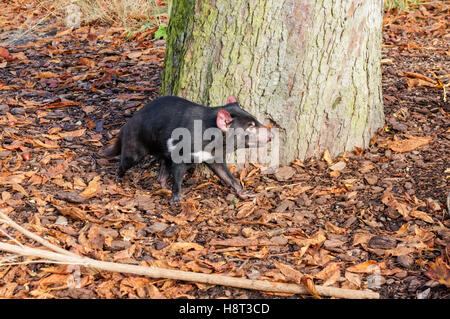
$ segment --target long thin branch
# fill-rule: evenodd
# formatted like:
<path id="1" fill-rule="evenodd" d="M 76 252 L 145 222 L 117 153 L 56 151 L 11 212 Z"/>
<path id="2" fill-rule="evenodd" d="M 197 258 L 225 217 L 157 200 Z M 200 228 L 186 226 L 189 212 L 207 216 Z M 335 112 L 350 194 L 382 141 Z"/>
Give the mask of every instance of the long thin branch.
<path id="1" fill-rule="evenodd" d="M 108 271 L 130 273 L 146 276 L 157 279 L 162 278 L 217 285 L 264 291 L 300 294 L 308 294 L 308 291 L 301 285 L 240 278 L 219 275 L 198 273 L 152 267 L 147 267 L 109 262 L 100 261 L 77 255 L 52 244 L 44 239 L 20 226 L 0 211 L 0 222 L 4 222 L 10 226 L 53 251 L 51 251 L 23 246 L 13 245 L 0 242 L 0 250 L 27 256 L 39 257 L 45 259 L 49 262 L 58 263 L 77 264 L 85 267 Z M 379 299 L 379 294 L 369 290 L 355 290 L 332 287 L 316 286 L 316 290 L 319 295 L 353 299 Z"/>
<path id="2" fill-rule="evenodd" d="M 77 255 L 52 244 L 46 240 L 22 227 L 16 223 L 6 215 L 0 210 L 0 222 L 3 222 L 34 240 L 39 243 L 48 248 L 54 251 L 65 255 L 78 257 L 78 255 Z"/>
<path id="3" fill-rule="evenodd" d="M 101 270 L 126 273 L 131 273 L 146 276 L 157 279 L 162 278 L 208 284 L 228 286 L 254 290 L 275 292 L 301 294 L 308 294 L 308 291 L 302 286 L 295 284 L 273 282 L 258 280 L 253 280 L 220 275 L 197 273 L 152 267 L 147 267 L 99 261 L 85 257 L 63 254 L 25 246 L 21 247 L 5 243 L 0 243 L 0 250 L 27 256 L 31 256 L 43 258 L 50 261 L 65 262 L 73 264 L 78 264 L 82 266 Z M 331 296 L 340 298 L 357 299 L 379 299 L 379 294 L 372 291 L 364 291 L 330 287 L 316 286 L 316 290 L 319 295 L 324 296 Z"/>

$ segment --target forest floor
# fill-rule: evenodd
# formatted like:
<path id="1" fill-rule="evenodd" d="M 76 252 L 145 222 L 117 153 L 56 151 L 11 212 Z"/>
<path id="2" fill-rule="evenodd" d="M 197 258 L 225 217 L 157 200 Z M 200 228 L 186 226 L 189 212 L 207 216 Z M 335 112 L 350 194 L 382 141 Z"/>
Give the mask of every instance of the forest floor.
<path id="1" fill-rule="evenodd" d="M 170 191 L 162 189 L 156 179 L 158 168 L 150 158 L 129 171 L 121 182 L 116 181 L 117 160 L 108 160 L 99 155 L 129 117 L 147 101 L 157 97 L 165 49 L 164 40 L 152 40 L 152 32 L 140 34 L 128 42 L 122 35 L 125 29 L 94 25 L 66 30 L 60 21 L 44 21 L 29 30 L 29 24 L 46 13 L 18 1 L 3 2 L 0 18 L 0 211 L 27 229 L 71 252 L 101 260 L 288 283 L 296 275 L 321 285 L 361 290 L 367 288 L 379 292 L 382 298 L 450 298 L 450 219 L 448 205 L 450 166 L 449 96 L 445 97 L 445 85 L 450 83 L 449 5 L 442 2 L 429 2 L 415 10 L 388 13 L 384 16 L 382 77 L 386 124 L 378 132 L 367 150 L 356 149 L 334 159 L 328 157 L 304 162 L 297 161 L 272 175 L 262 174 L 260 167 L 251 166 L 238 175 L 245 188 L 257 193 L 256 200 L 240 201 L 214 177 L 208 178 L 187 174 L 184 185 L 184 202 L 175 208 L 168 205 Z M 78 285 L 69 285 L 74 272 L 73 266 L 34 262 L 22 257 L 0 253 L 0 298 L 296 298 L 308 296 L 279 294 L 161 279 L 157 280 L 128 274 L 78 269 Z M 39 246 L 0 221 L 0 241 Z"/>

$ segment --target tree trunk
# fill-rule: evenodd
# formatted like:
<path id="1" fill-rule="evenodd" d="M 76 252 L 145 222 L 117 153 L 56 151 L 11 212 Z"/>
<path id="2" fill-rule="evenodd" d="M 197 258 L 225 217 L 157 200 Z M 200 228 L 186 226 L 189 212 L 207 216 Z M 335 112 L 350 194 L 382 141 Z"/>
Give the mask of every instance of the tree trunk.
<path id="1" fill-rule="evenodd" d="M 367 147 L 372 136 L 384 123 L 380 68 L 383 0 L 255 0 L 251 1 L 235 0 L 174 0 L 168 31 L 167 51 L 163 74 L 161 95 L 178 95 L 204 105 L 223 105 L 228 95 L 236 95 L 241 106 L 261 120 L 270 119 L 280 130 L 280 163 L 284 165 L 297 158 L 301 160 L 320 155 L 327 149 L 335 156 L 356 146 L 363 148 Z"/>

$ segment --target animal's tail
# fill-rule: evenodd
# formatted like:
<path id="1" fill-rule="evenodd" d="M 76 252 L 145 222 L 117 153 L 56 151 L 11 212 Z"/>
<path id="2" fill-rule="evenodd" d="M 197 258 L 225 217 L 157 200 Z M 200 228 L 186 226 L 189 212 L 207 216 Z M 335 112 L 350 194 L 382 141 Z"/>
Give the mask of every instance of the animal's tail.
<path id="1" fill-rule="evenodd" d="M 120 131 L 119 135 L 114 144 L 110 146 L 103 151 L 103 155 L 106 157 L 113 157 L 121 154 L 122 135 Z"/>

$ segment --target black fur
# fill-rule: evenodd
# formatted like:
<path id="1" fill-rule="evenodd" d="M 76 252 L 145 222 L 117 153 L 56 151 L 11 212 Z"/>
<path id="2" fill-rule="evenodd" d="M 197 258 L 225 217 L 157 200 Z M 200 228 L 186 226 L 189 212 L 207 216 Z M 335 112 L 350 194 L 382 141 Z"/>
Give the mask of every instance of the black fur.
<path id="1" fill-rule="evenodd" d="M 181 198 L 181 185 L 187 164 L 173 162 L 167 144 L 168 139 L 170 139 L 175 128 L 185 128 L 193 133 L 195 120 L 201 120 L 203 133 L 207 128 L 217 127 L 217 115 L 220 110 L 226 110 L 231 116 L 232 120 L 230 128 L 246 128 L 253 125 L 262 130 L 267 130 L 255 117 L 239 107 L 237 102 L 218 107 L 210 107 L 199 105 L 179 97 L 167 96 L 152 101 L 139 111 L 123 126 L 115 143 L 105 151 L 105 155 L 109 157 L 120 155 L 120 162 L 117 176 L 122 177 L 126 171 L 137 163 L 149 153 L 160 159 L 161 168 L 158 180 L 163 187 L 167 186 L 167 179 L 170 172 L 174 178 L 171 202 L 178 202 Z M 222 157 L 206 163 L 225 183 L 236 191 L 240 197 L 245 198 L 253 195 L 243 190 L 239 183 L 228 170 L 225 161 L 225 153 Z M 212 141 L 202 141 L 203 147 Z"/>

